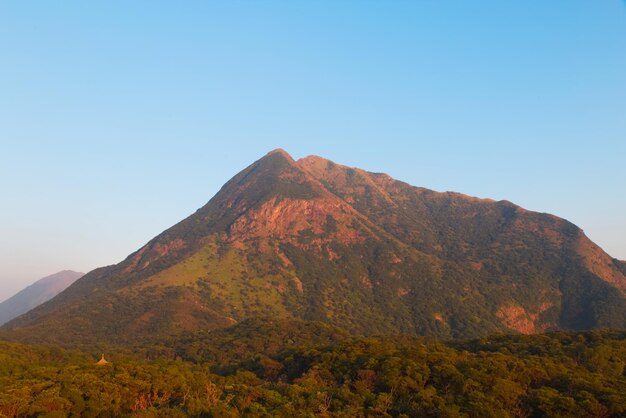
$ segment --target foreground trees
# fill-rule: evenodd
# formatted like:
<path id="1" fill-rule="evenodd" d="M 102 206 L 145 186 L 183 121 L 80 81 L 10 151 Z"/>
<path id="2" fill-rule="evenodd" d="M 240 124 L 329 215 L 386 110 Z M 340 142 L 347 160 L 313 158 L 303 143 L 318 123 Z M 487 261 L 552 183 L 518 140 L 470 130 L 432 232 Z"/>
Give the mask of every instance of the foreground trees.
<path id="1" fill-rule="evenodd" d="M 304 345 L 291 342 L 282 347 L 271 345 L 271 349 L 260 350 L 269 339 L 260 335 L 242 336 L 238 353 L 221 352 L 219 363 L 214 359 L 218 350 L 225 350 L 219 337 L 199 336 L 173 346 L 169 343 L 147 350 L 113 351 L 106 354 L 112 364 L 96 366 L 99 355 L 50 347 L 0 343 L 0 416 L 15 417 L 45 416 L 50 417 L 77 416 L 233 416 L 347 416 L 394 417 L 409 416 L 458 417 L 608 417 L 626 415 L 626 334 L 608 331 L 529 336 L 503 336 L 466 342 L 438 343 L 412 338 L 382 338 L 348 339 L 330 344 L 314 345 L 314 336 L 303 337 Z"/>

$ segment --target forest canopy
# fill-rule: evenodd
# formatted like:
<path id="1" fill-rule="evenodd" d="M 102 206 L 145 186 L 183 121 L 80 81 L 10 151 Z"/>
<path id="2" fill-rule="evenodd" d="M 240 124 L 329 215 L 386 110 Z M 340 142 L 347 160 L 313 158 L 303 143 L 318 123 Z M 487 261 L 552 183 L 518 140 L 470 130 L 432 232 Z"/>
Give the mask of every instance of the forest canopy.
<path id="1" fill-rule="evenodd" d="M 418 338 L 355 338 L 342 334 L 334 335 L 327 326 L 314 323 L 268 324 L 257 332 L 254 323 L 243 324 L 228 331 L 190 335 L 185 339 L 170 340 L 149 348 L 106 348 L 107 365 L 97 365 L 101 352 L 0 342 L 0 416 L 15 417 L 46 416 L 205 416 L 209 417 L 274 416 L 479 417 L 608 417 L 626 415 L 626 333 L 613 331 L 565 332 L 528 336 L 498 336 L 468 341 L 436 342 Z"/>

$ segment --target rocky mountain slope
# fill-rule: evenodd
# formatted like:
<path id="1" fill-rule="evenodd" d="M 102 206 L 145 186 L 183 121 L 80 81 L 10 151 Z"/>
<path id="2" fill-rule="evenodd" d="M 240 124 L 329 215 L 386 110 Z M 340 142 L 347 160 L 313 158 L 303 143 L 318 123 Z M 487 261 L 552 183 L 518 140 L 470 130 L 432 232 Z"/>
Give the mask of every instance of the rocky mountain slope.
<path id="1" fill-rule="evenodd" d="M 232 178 L 206 205 L 186 219 L 163 232 L 119 264 L 92 271 L 54 299 L 3 327 L 9 338 L 36 341 L 90 342 L 95 341 L 148 341 L 189 330 L 222 328 L 252 317 L 293 318 L 325 322 L 354 334 L 392 334 L 431 335 L 442 338 L 479 336 L 497 332 L 533 333 L 558 329 L 587 329 L 599 327 L 626 327 L 626 269 L 586 237 L 580 228 L 556 216 L 528 211 L 509 202 L 479 199 L 456 193 L 440 193 L 409 185 L 385 175 L 342 166 L 316 156 L 295 161 L 283 150 L 276 149 Z"/>

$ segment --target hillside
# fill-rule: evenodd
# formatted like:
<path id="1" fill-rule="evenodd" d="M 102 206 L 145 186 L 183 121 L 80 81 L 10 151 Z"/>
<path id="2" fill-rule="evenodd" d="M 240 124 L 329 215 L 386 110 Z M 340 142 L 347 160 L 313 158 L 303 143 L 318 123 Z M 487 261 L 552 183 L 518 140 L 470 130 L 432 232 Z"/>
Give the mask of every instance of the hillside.
<path id="1" fill-rule="evenodd" d="M 441 193 L 408 185 L 385 175 L 342 166 L 316 156 L 295 161 L 283 150 L 276 149 L 232 178 L 208 203 L 186 219 L 163 232 L 119 264 L 92 271 L 53 300 L 3 326 L 5 339 L 71 343 L 149 341 L 180 332 L 224 328 L 251 317 L 294 318 L 324 322 L 355 335 L 395 334 L 430 335 L 440 338 L 473 337 L 499 332 L 535 333 L 549 330 L 626 327 L 625 266 L 607 255 L 574 225 L 556 216 L 528 211 L 509 202 L 479 199 L 456 193 Z"/>
<path id="2" fill-rule="evenodd" d="M 43 278 L 22 290 L 13 296 L 0 303 L 0 325 L 5 323 L 51 299 L 69 286 L 85 274 L 68 270 L 65 270 Z"/>

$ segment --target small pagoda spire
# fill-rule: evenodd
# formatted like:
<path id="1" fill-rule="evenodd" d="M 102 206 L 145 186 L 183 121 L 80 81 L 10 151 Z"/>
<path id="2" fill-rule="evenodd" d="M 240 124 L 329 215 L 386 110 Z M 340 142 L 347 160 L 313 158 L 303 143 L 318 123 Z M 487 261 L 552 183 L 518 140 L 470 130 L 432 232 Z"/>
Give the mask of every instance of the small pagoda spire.
<path id="1" fill-rule="evenodd" d="M 102 354 L 101 359 L 95 364 L 100 365 L 105 365 L 110 363 L 105 359 L 105 358 L 104 354 Z"/>

